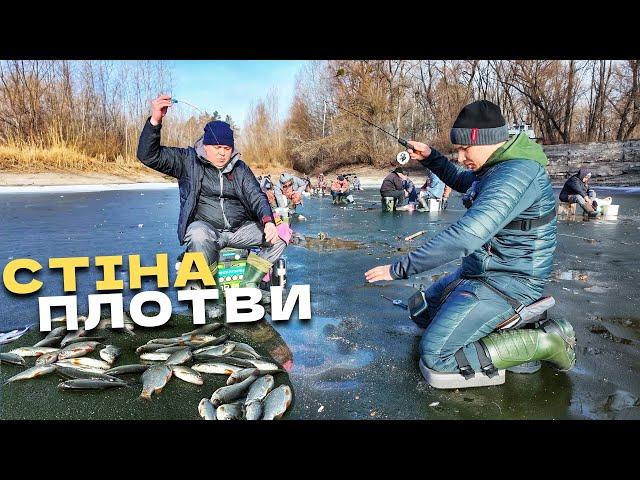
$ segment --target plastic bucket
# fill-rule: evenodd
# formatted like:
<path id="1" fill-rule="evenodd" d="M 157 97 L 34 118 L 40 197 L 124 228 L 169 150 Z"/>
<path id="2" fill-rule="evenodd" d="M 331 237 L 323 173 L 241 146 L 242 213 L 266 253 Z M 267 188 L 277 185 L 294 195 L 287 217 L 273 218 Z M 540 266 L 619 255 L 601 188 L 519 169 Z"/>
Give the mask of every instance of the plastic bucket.
<path id="1" fill-rule="evenodd" d="M 440 204 L 439 200 L 435 199 L 429 199 L 428 201 L 428 205 L 429 211 L 438 211 L 440 208 Z"/>
<path id="2" fill-rule="evenodd" d="M 288 224 L 290 223 L 289 211 L 289 207 L 278 207 L 273 210 L 275 215 L 278 215 L 281 219 L 284 222 Z"/>
<path id="3" fill-rule="evenodd" d="M 604 211 L 604 216 L 609 217 L 618 217 L 619 205 L 606 205 L 602 207 Z"/>

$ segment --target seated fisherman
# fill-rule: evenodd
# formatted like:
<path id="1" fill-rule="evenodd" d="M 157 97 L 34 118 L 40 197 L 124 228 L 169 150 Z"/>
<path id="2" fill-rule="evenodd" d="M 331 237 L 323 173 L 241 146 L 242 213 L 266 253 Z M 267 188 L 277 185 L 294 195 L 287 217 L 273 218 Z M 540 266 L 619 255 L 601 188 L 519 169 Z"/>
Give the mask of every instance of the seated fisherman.
<path id="1" fill-rule="evenodd" d="M 312 181 L 309 175 L 307 174 L 305 174 L 304 180 L 306 184 L 305 189 L 304 191 L 309 194 L 311 194 L 313 190 L 312 185 Z"/>
<path id="2" fill-rule="evenodd" d="M 430 199 L 442 200 L 441 208 L 446 209 L 446 203 L 445 192 L 447 189 L 446 185 L 439 179 L 440 178 L 428 169 L 426 169 L 426 180 L 419 192 L 419 201 L 423 208 L 428 209 L 427 202 Z M 449 187 L 448 192 L 452 190 Z M 447 193 L 446 197 L 448 197 L 448 193 Z"/>
<path id="3" fill-rule="evenodd" d="M 268 189 L 273 188 L 273 181 L 272 183 L 271 178 L 270 174 L 258 178 L 260 185 L 261 189 Z"/>
<path id="4" fill-rule="evenodd" d="M 356 176 L 358 175 L 354 175 L 353 180 L 353 186 L 354 190 L 361 190 L 361 184 L 360 179 Z"/>
<path id="5" fill-rule="evenodd" d="M 404 210 L 409 211 L 413 211 L 418 200 L 419 195 L 415 185 L 409 177 L 405 175 L 405 179 L 403 182 L 403 187 L 406 193 L 407 204 L 403 206 L 397 207 L 396 210 L 402 211 Z"/>
<path id="6" fill-rule="evenodd" d="M 431 171 L 427 169 L 427 180 L 422 188 L 425 190 L 425 197 L 428 199 L 441 199 L 443 196 L 445 188 L 445 185 L 440 178 Z"/>
<path id="7" fill-rule="evenodd" d="M 403 183 L 404 188 L 405 190 L 408 194 L 407 199 L 409 203 L 413 203 L 417 202 L 418 196 L 418 192 L 414 184 L 411 179 L 407 176 L 406 180 Z"/>
<path id="8" fill-rule="evenodd" d="M 364 273 L 368 282 L 408 278 L 462 257 L 462 267 L 437 281 L 424 292 L 428 305 L 426 316 L 416 322 L 426 328 L 420 343 L 421 363 L 436 372 L 459 372 L 468 377 L 474 372 L 496 375 L 495 371 L 534 361 L 548 361 L 564 372 L 575 365 L 575 334 L 567 320 L 548 320 L 538 328 L 494 331 L 524 305 L 528 305 L 540 299 L 553 267 L 557 228 L 554 196 L 550 178 L 545 168 L 548 161 L 541 148 L 523 132 L 509 140 L 507 125 L 498 106 L 485 99 L 464 106 L 450 132 L 451 141 L 458 152 L 458 166 L 439 152 L 423 143 L 412 141 L 408 150 L 412 159 L 417 160 L 457 191 L 466 192 L 463 198 L 467 211 L 461 218 L 419 248 L 389 265 L 378 266 Z"/>
<path id="9" fill-rule="evenodd" d="M 323 196 L 326 192 L 327 186 L 327 182 L 323 173 L 320 173 L 318 177 L 317 189 L 317 193 Z"/>
<path id="10" fill-rule="evenodd" d="M 277 203 L 274 186 L 271 180 L 270 175 L 266 175 L 260 183 L 261 189 L 266 195 L 270 205 L 272 209 L 277 208 Z"/>
<path id="11" fill-rule="evenodd" d="M 343 175 L 338 175 L 336 179 L 332 182 L 331 187 L 331 193 L 333 200 L 333 204 L 338 204 L 349 195 L 350 191 L 350 184 Z"/>
<path id="12" fill-rule="evenodd" d="M 275 189 L 276 198 L 278 206 L 282 208 L 287 207 L 294 211 L 298 205 L 302 204 L 302 195 L 306 188 L 306 184 L 305 180 L 296 176 L 286 173 L 282 173 L 276 186 Z"/>
<path id="13" fill-rule="evenodd" d="M 592 173 L 585 167 L 581 167 L 577 173 L 569 178 L 565 183 L 559 195 L 559 201 L 569 203 L 578 203 L 584 212 L 590 216 L 596 216 L 598 213 L 598 206 L 595 199 L 596 195 L 594 191 L 587 186 Z"/>
<path id="14" fill-rule="evenodd" d="M 383 197 L 393 197 L 396 201 L 396 208 L 403 206 L 408 202 L 406 200 L 409 195 L 404 186 L 404 181 L 408 178 L 404 173 L 404 169 L 401 167 L 397 167 L 385 177 L 380 188 L 380 195 Z"/>
<path id="15" fill-rule="evenodd" d="M 178 223 L 178 238 L 181 245 L 186 245 L 187 252 L 202 252 L 216 277 L 220 249 L 227 247 L 246 249 L 260 247 L 259 254 L 249 253 L 241 287 L 257 287 L 265 274 L 269 272 L 274 262 L 279 259 L 287 245 L 278 235 L 269 203 L 249 166 L 241 160 L 240 153 L 235 150 L 233 132 L 229 124 L 221 121 L 212 121 L 205 125 L 203 137 L 197 141 L 194 147 L 184 148 L 160 146 L 162 121 L 172 103 L 169 95 L 161 95 L 152 102 L 152 112 L 141 133 L 137 151 L 137 158 L 148 167 L 178 179 L 180 198 L 180 211 Z"/>

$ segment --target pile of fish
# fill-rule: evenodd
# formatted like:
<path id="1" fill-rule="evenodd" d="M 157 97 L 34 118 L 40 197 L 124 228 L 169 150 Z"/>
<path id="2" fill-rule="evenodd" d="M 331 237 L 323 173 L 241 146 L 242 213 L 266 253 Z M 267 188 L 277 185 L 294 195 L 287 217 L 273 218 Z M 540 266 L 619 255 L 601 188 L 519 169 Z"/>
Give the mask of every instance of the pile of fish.
<path id="1" fill-rule="evenodd" d="M 207 420 L 260 420 L 280 419 L 291 403 L 292 395 L 290 387 L 282 385 L 274 389 L 274 374 L 283 372 L 281 366 L 269 360 L 264 359 L 248 344 L 229 340 L 227 333 L 216 337 L 210 334 L 221 327 L 222 323 L 213 323 L 183 334 L 179 337 L 153 339 L 136 350 L 142 362 L 154 362 L 143 374 L 143 391 L 140 397 L 150 400 L 153 393 L 159 393 L 173 375 L 185 381 L 199 385 L 204 383 L 200 374 L 224 375 L 228 377 L 225 385 L 214 391 L 210 399 L 204 397 L 198 406 L 199 414 Z M 184 364 L 195 362 L 190 367 Z"/>
<path id="2" fill-rule="evenodd" d="M 8 379 L 5 384 L 40 377 L 54 372 L 66 379 L 57 386 L 62 390 L 100 390 L 131 386 L 136 383 L 125 379 L 127 375 L 141 375 L 142 389 L 139 399 L 150 401 L 154 393 L 158 396 L 173 376 L 183 381 L 197 385 L 204 385 L 202 374 L 222 375 L 227 376 L 226 385 L 215 390 L 210 398 L 203 398 L 198 406 L 198 412 L 205 419 L 227 419 L 268 420 L 281 418 L 291 404 L 293 391 L 286 385 L 281 385 L 274 389 L 275 381 L 273 375 L 283 372 L 281 366 L 268 359 L 263 358 L 248 344 L 230 340 L 227 334 L 216 336 L 211 334 L 222 327 L 222 323 L 212 323 L 173 338 L 155 338 L 135 349 L 141 363 L 115 366 L 122 353 L 119 347 L 100 343 L 106 339 L 81 327 L 68 333 L 65 326 L 56 327 L 43 339 L 32 346 L 16 348 L 7 353 L 0 353 L 0 363 L 26 366 L 25 357 L 36 357 L 35 365 Z M 133 335 L 133 323 L 127 318 L 124 332 Z M 100 321 L 97 329 L 108 328 L 110 319 Z M 85 357 L 98 349 L 100 359 Z"/>
<path id="3" fill-rule="evenodd" d="M 99 351 L 99 355 L 102 360 L 84 357 L 88 354 L 94 352 L 105 338 L 104 336 L 90 336 L 94 330 L 88 331 L 81 327 L 74 331 L 67 331 L 66 326 L 58 326 L 50 331 L 43 339 L 32 346 L 28 346 L 16 348 L 7 353 L 0 353 L 0 363 L 4 363 L 22 366 L 26 366 L 25 358 L 36 357 L 35 365 L 8 379 L 4 384 L 22 380 L 32 379 L 55 372 L 68 380 L 59 384 L 58 388 L 65 390 L 105 389 L 128 386 L 128 383 L 105 373 L 121 355 L 121 349 L 112 345 L 105 345 Z M 131 319 L 125 316 L 124 332 L 135 336 Z M 110 319 L 100 320 L 96 330 L 107 328 L 110 323 Z M 52 320 L 52 324 L 65 323 L 67 319 L 63 316 Z M 79 323 L 86 321 L 88 317 L 78 316 Z"/>

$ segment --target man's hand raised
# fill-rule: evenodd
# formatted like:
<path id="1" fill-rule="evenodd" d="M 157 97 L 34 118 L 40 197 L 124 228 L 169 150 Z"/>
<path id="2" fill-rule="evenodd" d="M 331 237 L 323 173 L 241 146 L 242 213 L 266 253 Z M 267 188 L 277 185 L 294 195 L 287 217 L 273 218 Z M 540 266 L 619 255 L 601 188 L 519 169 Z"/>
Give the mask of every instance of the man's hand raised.
<path id="1" fill-rule="evenodd" d="M 160 95 L 151 102 L 152 108 L 151 118 L 150 121 L 152 125 L 157 125 L 161 123 L 164 116 L 166 115 L 168 107 L 172 106 L 171 95 Z"/>
<path id="2" fill-rule="evenodd" d="M 406 142 L 412 147 L 406 149 L 410 153 L 410 158 L 416 160 L 423 160 L 427 158 L 431 153 L 431 149 L 427 144 L 419 142 L 414 141 L 410 141 Z"/>

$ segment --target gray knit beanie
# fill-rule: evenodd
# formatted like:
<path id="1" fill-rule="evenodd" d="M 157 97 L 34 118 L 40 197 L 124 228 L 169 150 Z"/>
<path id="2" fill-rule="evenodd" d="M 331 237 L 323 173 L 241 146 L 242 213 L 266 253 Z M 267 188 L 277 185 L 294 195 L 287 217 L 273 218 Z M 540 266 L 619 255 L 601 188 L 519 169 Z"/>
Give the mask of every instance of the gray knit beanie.
<path id="1" fill-rule="evenodd" d="M 455 145 L 491 145 L 503 142 L 509 139 L 508 128 L 505 120 L 498 106 L 491 102 L 486 100 L 480 100 L 467 105 L 462 109 L 454 123 L 450 135 L 451 143 Z"/>

